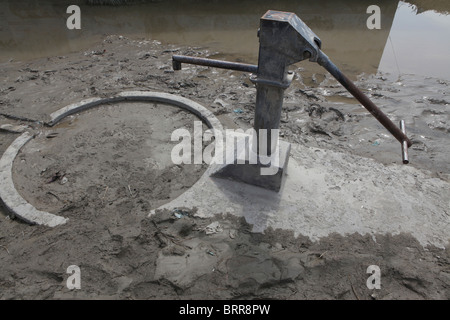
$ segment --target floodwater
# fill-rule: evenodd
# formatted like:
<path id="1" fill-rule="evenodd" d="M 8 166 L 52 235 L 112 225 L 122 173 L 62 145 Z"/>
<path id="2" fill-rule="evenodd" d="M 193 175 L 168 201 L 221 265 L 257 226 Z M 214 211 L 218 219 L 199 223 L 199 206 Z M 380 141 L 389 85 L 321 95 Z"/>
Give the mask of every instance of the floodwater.
<path id="1" fill-rule="evenodd" d="M 385 48 L 378 69 L 385 72 L 392 72 L 395 74 L 419 74 L 427 76 L 431 76 L 443 79 L 450 79 L 450 17 L 447 12 L 450 11 L 450 1 L 446 1 L 446 6 L 447 14 L 433 10 L 417 13 L 417 7 L 411 5 L 403 2 L 399 3 Z"/>
<path id="2" fill-rule="evenodd" d="M 70 52 L 87 49 L 107 34 L 116 34 L 156 40 L 166 43 L 208 48 L 213 52 L 221 52 L 221 58 L 257 63 L 258 47 L 257 31 L 260 17 L 269 9 L 294 12 L 321 38 L 323 51 L 345 72 L 352 77 L 363 73 L 388 72 L 395 77 L 407 73 L 450 79 L 450 39 L 447 34 L 450 29 L 450 2 L 443 0 L 426 1 L 422 0 L 409 0 L 417 4 L 388 0 L 323 0 L 315 1 L 269 0 L 251 1 L 242 0 L 218 1 L 170 0 L 149 1 L 123 6 L 88 6 L 85 0 L 46 0 L 41 1 L 16 0 L 0 2 L 0 62 L 66 54 Z M 81 30 L 68 30 L 66 26 L 67 6 L 77 4 L 81 9 Z M 380 8 L 380 29 L 368 29 L 367 20 L 371 15 L 366 8 L 374 4 Z M 303 62 L 305 69 L 319 69 L 314 64 Z"/>

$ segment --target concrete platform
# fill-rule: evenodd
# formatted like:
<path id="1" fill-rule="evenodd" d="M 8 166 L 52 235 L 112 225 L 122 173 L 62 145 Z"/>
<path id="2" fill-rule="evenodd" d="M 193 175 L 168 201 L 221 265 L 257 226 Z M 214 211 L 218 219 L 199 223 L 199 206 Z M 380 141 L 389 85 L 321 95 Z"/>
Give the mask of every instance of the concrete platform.
<path id="1" fill-rule="evenodd" d="M 218 178 L 229 179 L 257 186 L 278 192 L 282 185 L 290 156 L 290 152 L 291 144 L 285 141 L 279 140 L 277 149 L 271 156 L 259 157 L 252 149 L 253 139 L 251 135 L 240 134 L 235 132 L 228 132 L 225 139 L 234 141 L 234 148 L 228 148 L 224 153 L 225 158 L 222 165 L 214 166 L 214 171 L 210 173 L 212 177 Z M 246 144 L 238 146 L 238 140 L 245 141 Z M 227 163 L 226 158 L 233 159 L 232 163 Z"/>
<path id="2" fill-rule="evenodd" d="M 268 228 L 293 230 L 296 236 L 301 234 L 317 240 L 332 233 L 347 234 L 357 233 L 364 234 L 372 234 L 376 242 L 376 234 L 389 234 L 410 233 L 424 246 L 431 244 L 443 248 L 449 242 L 450 228 L 450 184 L 438 178 L 432 178 L 424 172 L 413 167 L 400 164 L 386 166 L 373 160 L 352 155 L 293 144 L 285 181 L 279 193 L 247 184 L 210 177 L 210 172 L 218 170 L 212 165 L 198 182 L 189 190 L 171 202 L 159 208 L 172 210 L 179 207 L 197 208 L 197 215 L 204 217 L 228 213 L 244 217 L 253 227 L 253 232 L 263 232 Z"/>

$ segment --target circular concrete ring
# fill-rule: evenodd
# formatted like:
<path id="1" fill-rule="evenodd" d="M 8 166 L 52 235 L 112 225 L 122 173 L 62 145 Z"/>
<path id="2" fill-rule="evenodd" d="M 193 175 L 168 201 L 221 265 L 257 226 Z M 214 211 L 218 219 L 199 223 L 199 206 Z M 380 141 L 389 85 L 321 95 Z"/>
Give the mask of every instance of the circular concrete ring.
<path id="1" fill-rule="evenodd" d="M 18 218 L 28 223 L 48 226 L 52 227 L 66 223 L 68 219 L 51 213 L 38 210 L 24 199 L 15 188 L 12 176 L 13 162 L 23 146 L 35 136 L 26 131 L 20 136 L 9 146 L 0 159 L 0 199 L 11 213 Z M 58 110 L 50 115 L 51 120 L 46 125 L 53 126 L 68 116 L 106 103 L 126 101 L 143 101 L 164 103 L 182 108 L 194 114 L 202 120 L 214 133 L 223 131 L 222 125 L 212 112 L 201 105 L 189 99 L 170 94 L 158 92 L 134 91 L 122 92 L 115 96 L 107 98 L 93 98 L 69 105 Z"/>
<path id="2" fill-rule="evenodd" d="M 12 176 L 13 162 L 19 152 L 24 145 L 34 137 L 27 131 L 20 136 L 9 146 L 0 159 L 0 199 L 2 200 L 8 211 L 12 212 L 15 216 L 31 224 L 38 224 L 52 227 L 66 223 L 68 219 L 46 212 L 38 210 L 30 204 L 19 194 L 15 188 Z"/>

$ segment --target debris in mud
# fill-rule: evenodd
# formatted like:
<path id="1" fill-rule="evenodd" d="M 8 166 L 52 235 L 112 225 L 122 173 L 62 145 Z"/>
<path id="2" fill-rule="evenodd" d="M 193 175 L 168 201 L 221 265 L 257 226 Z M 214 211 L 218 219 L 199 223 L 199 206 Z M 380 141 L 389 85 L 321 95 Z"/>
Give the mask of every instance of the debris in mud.
<path id="1" fill-rule="evenodd" d="M 342 136 L 342 128 L 340 122 L 345 120 L 344 114 L 338 110 L 334 108 L 321 106 L 316 104 L 313 104 L 308 107 L 305 110 L 308 114 L 310 118 L 308 123 L 308 127 L 311 133 L 322 134 L 332 138 L 332 135 L 337 136 Z"/>
<path id="2" fill-rule="evenodd" d="M 425 151 L 426 153 L 427 149 L 427 145 L 424 142 L 416 140 L 412 140 L 413 144 L 411 148 L 414 150 L 421 151 Z"/>
<path id="3" fill-rule="evenodd" d="M 94 50 L 89 52 L 85 52 L 84 55 L 87 56 L 95 56 L 102 55 L 106 53 L 106 49 L 102 49 L 104 50 Z"/>
<path id="4" fill-rule="evenodd" d="M 438 104 L 445 105 L 449 105 L 449 102 L 443 99 L 428 98 L 427 100 L 432 104 Z"/>
<path id="5" fill-rule="evenodd" d="M 206 235 L 209 235 L 222 232 L 223 230 L 221 226 L 218 221 L 217 221 L 212 222 L 212 223 L 205 227 L 205 231 Z"/>
<path id="6" fill-rule="evenodd" d="M 450 133 L 450 117 L 447 115 L 436 115 L 431 119 L 430 120 L 432 121 L 427 122 L 429 128 L 447 133 Z"/>
<path id="7" fill-rule="evenodd" d="M 46 183 L 48 184 L 51 183 L 56 182 L 54 181 L 60 180 L 64 177 L 64 173 L 63 175 L 60 171 L 58 171 L 49 178 Z"/>
<path id="8" fill-rule="evenodd" d="M 179 219 L 180 219 L 185 216 L 189 216 L 190 214 L 191 213 L 187 210 L 178 209 L 174 209 L 173 212 L 174 216 Z"/>
<path id="9" fill-rule="evenodd" d="M 298 89 L 298 91 L 297 92 L 305 96 L 309 99 L 312 99 L 317 101 L 321 100 L 314 92 L 310 90 L 306 90 Z"/>
<path id="10" fill-rule="evenodd" d="M 51 139 L 57 137 L 58 133 L 57 132 L 53 132 L 48 134 L 47 133 L 46 138 Z"/>
<path id="11" fill-rule="evenodd" d="M 6 124 L 2 124 L 4 125 L 0 125 L 0 131 L 3 131 L 11 133 L 22 133 L 30 129 L 30 127 L 25 125 L 18 125 Z"/>

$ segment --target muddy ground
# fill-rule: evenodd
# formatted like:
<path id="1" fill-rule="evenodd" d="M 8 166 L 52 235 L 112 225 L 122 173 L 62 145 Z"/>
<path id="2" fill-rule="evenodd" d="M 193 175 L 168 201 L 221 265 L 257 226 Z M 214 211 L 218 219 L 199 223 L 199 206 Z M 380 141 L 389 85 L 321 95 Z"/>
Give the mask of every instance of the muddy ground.
<path id="1" fill-rule="evenodd" d="M 66 105 L 96 96 L 106 97 L 125 90 L 161 91 L 188 97 L 213 111 L 226 128 L 251 127 L 256 92 L 247 74 L 185 65 L 182 71 L 172 72 L 171 57 L 174 53 L 239 61 L 236 57 L 209 51 L 205 48 L 192 48 L 163 45 L 159 41 L 110 36 L 90 50 L 62 56 L 23 62 L 12 61 L 0 65 L 2 76 L 0 87 L 0 124 L 22 125 L 39 135 L 26 146 L 15 162 L 14 177 L 17 188 L 24 198 L 38 208 L 69 217 L 69 223 L 55 228 L 26 225 L 3 212 L 0 218 L 0 299 L 64 299 L 81 298 L 144 299 L 254 299 L 450 299 L 449 250 L 432 246 L 424 247 L 410 235 L 376 235 L 376 243 L 370 235 L 330 235 L 314 242 L 303 236 L 294 237 L 290 230 L 269 230 L 255 234 L 245 220 L 228 215 L 220 215 L 204 219 L 195 216 L 196 208 L 184 208 L 177 212 L 160 211 L 155 216 L 147 217 L 149 211 L 174 198 L 195 183 L 206 167 L 197 165 L 172 165 L 164 155 L 174 146 L 169 137 L 172 130 L 179 127 L 192 128 L 193 116 L 169 106 L 137 104 L 107 105 L 69 118 L 54 128 L 45 127 L 49 114 Z M 290 142 L 346 152 L 372 158 L 386 165 L 401 162 L 400 147 L 393 137 L 334 81 L 324 74 L 308 72 L 301 63 L 293 67 L 297 78 L 286 93 L 281 126 L 282 137 Z M 400 79 L 390 79 L 388 75 L 360 76 L 358 84 L 394 120 L 405 119 L 408 132 L 414 143 L 410 151 L 411 165 L 422 169 L 430 175 L 449 182 L 449 134 L 448 83 L 442 80 L 405 75 Z M 67 268 L 77 264 L 81 270 L 81 290 L 71 291 L 66 288 Z M 366 285 L 368 265 L 378 265 L 381 270 L 381 290 L 369 290 Z M 18 136 L 10 131 L 10 127 L 0 133 L 0 153 Z M 211 232 L 211 223 L 217 223 L 221 226 Z"/>

